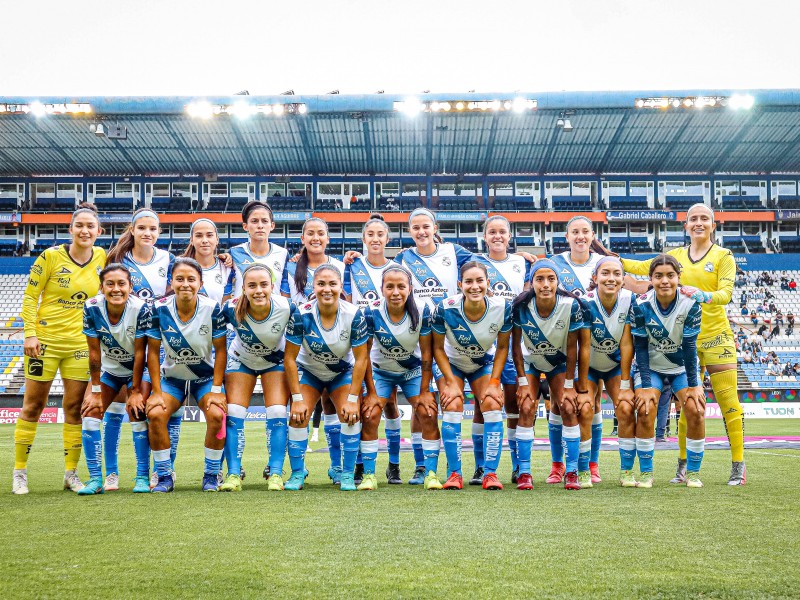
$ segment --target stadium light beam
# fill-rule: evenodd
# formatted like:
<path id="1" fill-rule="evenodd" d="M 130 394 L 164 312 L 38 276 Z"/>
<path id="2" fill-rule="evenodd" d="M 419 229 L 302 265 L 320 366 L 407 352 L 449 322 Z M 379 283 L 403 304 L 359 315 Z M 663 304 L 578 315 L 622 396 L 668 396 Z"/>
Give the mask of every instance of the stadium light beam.
<path id="1" fill-rule="evenodd" d="M 214 110 L 211 104 L 205 101 L 191 102 L 187 107 L 187 111 L 190 116 L 194 118 L 209 119 L 214 115 Z"/>
<path id="2" fill-rule="evenodd" d="M 47 113 L 45 106 L 41 102 L 35 101 L 29 105 L 29 110 L 31 114 L 38 118 L 45 116 Z"/>
<path id="3" fill-rule="evenodd" d="M 731 109 L 736 110 L 741 110 L 739 109 L 747 110 L 751 108 L 754 104 L 754 97 L 748 94 L 743 95 L 741 94 L 735 94 L 730 97 L 728 104 Z"/>

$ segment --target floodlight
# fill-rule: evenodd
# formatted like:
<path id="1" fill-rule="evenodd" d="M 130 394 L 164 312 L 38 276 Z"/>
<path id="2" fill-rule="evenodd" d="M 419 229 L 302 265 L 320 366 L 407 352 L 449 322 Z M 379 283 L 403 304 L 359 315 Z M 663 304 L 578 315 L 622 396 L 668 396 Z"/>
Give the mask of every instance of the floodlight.
<path id="1" fill-rule="evenodd" d="M 187 107 L 187 111 L 190 116 L 194 118 L 208 119 L 212 117 L 214 113 L 214 110 L 211 104 L 205 101 L 197 101 L 190 103 Z"/>
<path id="2" fill-rule="evenodd" d="M 46 115 L 46 110 L 44 105 L 41 102 L 35 101 L 29 105 L 29 109 L 30 113 L 37 117 L 42 117 Z"/>
<path id="3" fill-rule="evenodd" d="M 572 132 L 574 128 L 571 123 L 569 119 L 564 119 L 563 126 L 563 131 L 566 132 Z"/>

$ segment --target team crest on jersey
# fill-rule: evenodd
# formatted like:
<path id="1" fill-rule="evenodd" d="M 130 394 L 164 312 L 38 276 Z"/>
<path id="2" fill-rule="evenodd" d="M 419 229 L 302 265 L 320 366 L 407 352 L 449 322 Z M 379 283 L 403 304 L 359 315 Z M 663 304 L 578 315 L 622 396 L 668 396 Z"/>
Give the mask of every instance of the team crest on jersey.
<path id="1" fill-rule="evenodd" d="M 209 327 L 206 325 L 202 325 L 199 329 L 199 333 L 202 335 L 207 335 L 209 332 Z"/>
<path id="2" fill-rule="evenodd" d="M 678 315 L 676 318 L 676 324 L 680 325 L 684 323 L 686 319 L 686 316 L 684 315 Z"/>
<path id="3" fill-rule="evenodd" d="M 276 271 L 280 270 L 280 263 L 277 261 L 276 260 L 273 264 L 274 270 Z"/>
<path id="4" fill-rule="evenodd" d="M 518 264 L 514 264 L 512 267 L 512 270 L 516 273 L 520 273 L 521 271 L 521 269 L 519 265 Z"/>
<path id="5" fill-rule="evenodd" d="M 449 257 L 444 257 L 442 260 L 442 265 L 447 267 L 451 266 L 452 262 Z"/>
<path id="6" fill-rule="evenodd" d="M 97 304 L 97 300 L 93 298 L 89 302 L 90 305 L 95 305 Z"/>
<path id="7" fill-rule="evenodd" d="M 218 274 L 215 277 L 215 282 L 218 284 L 222 284 L 222 276 L 220 273 L 216 273 Z"/>
<path id="8" fill-rule="evenodd" d="M 555 326 L 556 329 L 563 329 L 566 327 L 566 323 L 562 320 L 561 321 L 560 319 L 556 321 L 554 326 Z"/>
<path id="9" fill-rule="evenodd" d="M 311 308 L 312 304 L 310 303 L 307 304 L 303 306 L 305 307 L 302 308 L 306 309 L 306 310 Z"/>
<path id="10" fill-rule="evenodd" d="M 158 275 L 161 277 L 165 277 L 166 275 L 166 269 L 163 267 L 159 267 L 158 271 Z"/>
<path id="11" fill-rule="evenodd" d="M 272 325 L 271 330 L 272 332 L 277 334 L 278 333 L 282 330 L 282 327 L 280 323 L 277 322 Z"/>
<path id="12" fill-rule="evenodd" d="M 126 335 L 130 336 L 134 336 L 135 334 L 135 328 L 132 326 L 127 326 L 126 329 Z"/>
<path id="13" fill-rule="evenodd" d="M 343 341 L 348 339 L 349 335 L 349 332 L 345 330 L 344 330 L 340 332 L 339 339 Z"/>
<path id="14" fill-rule="evenodd" d="M 499 326 L 495 323 L 494 323 L 490 325 L 489 330 L 492 333 L 497 333 L 499 330 Z"/>
<path id="15" fill-rule="evenodd" d="M 638 299 L 643 301 L 646 300 L 646 294 L 641 294 L 638 298 Z"/>
<path id="16" fill-rule="evenodd" d="M 620 313 L 618 316 L 618 323 L 621 324 L 625 322 L 626 318 L 627 318 L 625 313 Z"/>
<path id="17" fill-rule="evenodd" d="M 714 271 L 714 267 L 713 263 L 709 261 L 710 262 L 705 263 L 704 268 L 705 271 L 709 273 L 711 273 Z"/>

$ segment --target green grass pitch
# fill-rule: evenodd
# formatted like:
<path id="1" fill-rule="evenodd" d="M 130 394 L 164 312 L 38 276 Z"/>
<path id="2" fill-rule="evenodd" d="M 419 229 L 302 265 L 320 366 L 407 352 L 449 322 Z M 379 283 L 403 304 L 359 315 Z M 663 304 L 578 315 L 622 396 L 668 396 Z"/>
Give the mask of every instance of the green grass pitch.
<path id="1" fill-rule="evenodd" d="M 656 486 L 652 490 L 622 489 L 617 485 L 618 453 L 603 452 L 600 465 L 605 481 L 591 490 L 572 492 L 542 483 L 549 466 L 549 452 L 534 452 L 534 492 L 519 492 L 511 486 L 499 493 L 467 488 L 461 492 L 424 492 L 420 487 L 383 485 L 387 454 L 379 454 L 377 492 L 342 493 L 327 481 L 328 453 L 316 452 L 307 455 L 311 474 L 304 492 L 268 493 L 261 474 L 266 458 L 263 425 L 250 422 L 244 462 L 248 474 L 241 494 L 203 494 L 200 490 L 204 424 L 184 423 L 178 460 L 176 492 L 170 495 L 132 495 L 133 457 L 129 425 L 124 426 L 120 451 L 123 491 L 84 498 L 62 491 L 61 426 L 41 424 L 29 463 L 30 496 L 17 498 L 10 493 L 14 426 L 0 426 L 0 456 L 5 457 L 0 502 L 0 598 L 75 597 L 99 598 L 262 597 L 437 597 L 754 598 L 796 598 L 800 596 L 800 487 L 794 475 L 800 467 L 800 450 L 747 450 L 748 484 L 741 489 L 726 486 L 731 457 L 727 450 L 706 452 L 703 468 L 704 490 L 669 486 L 677 453 L 657 450 L 655 460 Z M 747 435 L 797 434 L 798 421 L 748 420 Z M 406 480 L 414 467 L 411 452 L 402 454 L 402 473 Z M 499 476 L 505 484 L 509 481 L 510 464 L 505 453 Z M 721 421 L 710 421 L 708 435 L 722 435 Z M 464 473 L 472 473 L 472 455 L 464 452 Z M 545 424 L 539 422 L 536 436 L 546 436 Z M 468 439 L 470 422 L 464 422 L 464 438 Z"/>

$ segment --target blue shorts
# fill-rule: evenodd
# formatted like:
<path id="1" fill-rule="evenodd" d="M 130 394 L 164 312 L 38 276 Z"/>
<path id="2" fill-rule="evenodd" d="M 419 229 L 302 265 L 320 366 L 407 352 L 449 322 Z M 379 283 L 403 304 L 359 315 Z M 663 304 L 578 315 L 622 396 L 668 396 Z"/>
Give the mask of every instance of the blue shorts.
<path id="1" fill-rule="evenodd" d="M 242 373 L 256 377 L 260 376 L 267 373 L 278 372 L 282 373 L 285 372 L 283 364 L 274 365 L 270 367 L 262 369 L 253 369 L 247 366 L 235 358 L 229 357 L 226 367 L 226 373 Z"/>
<path id="2" fill-rule="evenodd" d="M 210 393 L 213 385 L 213 378 L 208 378 L 193 380 L 185 380 L 174 378 L 162 377 L 161 382 L 162 392 L 170 395 L 183 404 L 190 393 L 198 403 L 206 394 Z"/>
<path id="3" fill-rule="evenodd" d="M 337 375 L 331 381 L 324 381 L 320 379 L 307 370 L 299 368 L 298 372 L 300 376 L 300 384 L 309 386 L 321 393 L 326 390 L 330 393 L 342 386 L 346 385 L 350 386 L 352 383 L 352 368 L 346 371 Z"/>
<path id="4" fill-rule="evenodd" d="M 132 376 L 118 376 L 106 372 L 102 372 L 100 380 L 102 384 L 104 384 L 115 391 L 115 393 L 124 387 L 130 388 L 132 385 Z"/>
<path id="5" fill-rule="evenodd" d="M 419 396 L 421 389 L 421 367 L 402 373 L 393 373 L 386 371 L 373 368 L 373 379 L 378 397 L 385 399 L 390 398 L 392 393 L 396 387 L 400 387 L 404 396 L 408 399 Z"/>
<path id="6" fill-rule="evenodd" d="M 501 383 L 504 385 L 518 385 L 516 369 L 513 360 L 509 359 L 505 365 L 503 371 L 501 375 Z"/>
<path id="7" fill-rule="evenodd" d="M 451 364 L 451 370 L 454 376 L 458 379 L 468 381 L 470 385 L 480 378 L 491 374 L 493 369 L 493 364 L 488 364 L 480 367 L 475 371 L 471 373 L 465 373 Z M 438 366 L 434 362 L 433 369 L 433 374 L 434 380 L 438 382 L 443 376 L 441 371 Z"/>
<path id="8" fill-rule="evenodd" d="M 548 380 L 556 375 L 566 372 L 566 364 L 562 364 L 555 366 L 552 370 L 548 371 L 541 371 L 529 363 L 527 363 L 525 370 L 526 374 L 533 375 L 535 379 L 539 379 L 543 373 Z"/>
<path id="9" fill-rule="evenodd" d="M 669 382 L 674 393 L 689 387 L 688 383 L 688 379 L 685 371 L 677 374 L 664 374 L 651 371 L 650 375 L 651 383 L 651 387 L 662 391 L 664 386 L 664 382 Z M 641 389 L 641 378 L 638 369 L 634 374 L 634 389 Z"/>
<path id="10" fill-rule="evenodd" d="M 613 378 L 621 375 L 621 366 L 617 366 L 605 372 L 594 369 L 590 367 L 588 371 L 588 380 L 596 384 L 601 380 L 606 382 Z"/>

